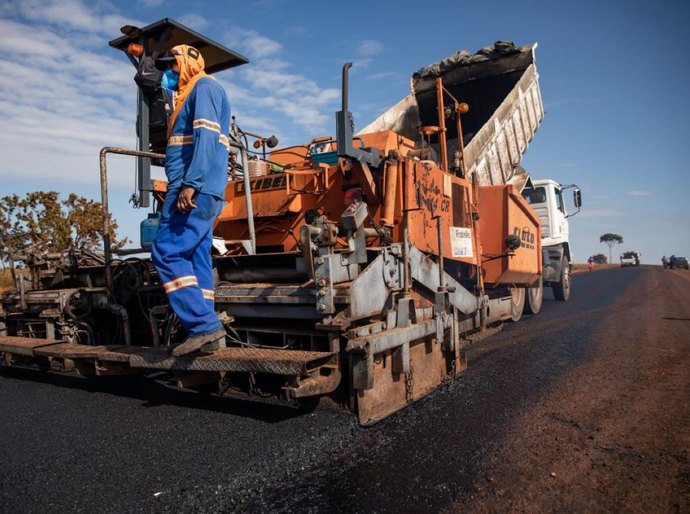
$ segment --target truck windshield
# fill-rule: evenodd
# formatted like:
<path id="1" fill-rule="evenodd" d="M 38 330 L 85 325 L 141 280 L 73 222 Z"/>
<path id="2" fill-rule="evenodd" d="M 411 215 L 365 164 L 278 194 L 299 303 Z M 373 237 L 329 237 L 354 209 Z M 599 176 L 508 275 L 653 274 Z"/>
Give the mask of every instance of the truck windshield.
<path id="1" fill-rule="evenodd" d="M 535 204 L 540 204 L 546 202 L 546 192 L 544 187 L 537 187 L 535 188 L 524 189 L 522 193 L 523 196 L 527 201 L 530 205 Z"/>

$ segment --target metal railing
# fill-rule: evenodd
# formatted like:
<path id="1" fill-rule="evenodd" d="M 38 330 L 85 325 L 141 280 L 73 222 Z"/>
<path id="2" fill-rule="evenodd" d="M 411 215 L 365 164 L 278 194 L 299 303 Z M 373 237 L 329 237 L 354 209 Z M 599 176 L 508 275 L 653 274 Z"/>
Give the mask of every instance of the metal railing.
<path id="1" fill-rule="evenodd" d="M 165 155 L 157 153 L 108 146 L 101 149 L 100 154 L 100 171 L 101 193 L 101 200 L 103 215 L 103 249 L 105 262 L 109 262 L 111 258 L 110 217 L 108 202 L 108 186 L 106 156 L 109 153 L 152 159 L 165 159 Z M 239 149 L 241 153 L 244 169 L 243 178 L 245 189 L 245 197 L 248 225 L 251 244 L 251 254 L 256 254 L 256 239 L 253 215 L 253 210 L 249 179 L 249 174 L 247 170 L 248 155 L 244 147 L 230 140 L 230 146 Z"/>
<path id="2" fill-rule="evenodd" d="M 100 169 L 101 201 L 103 213 L 103 243 L 104 259 L 107 264 L 111 259 L 110 216 L 108 204 L 108 184 L 107 177 L 106 154 L 111 153 L 153 159 L 166 159 L 164 154 L 127 149 L 116 147 L 103 147 L 100 152 Z"/>

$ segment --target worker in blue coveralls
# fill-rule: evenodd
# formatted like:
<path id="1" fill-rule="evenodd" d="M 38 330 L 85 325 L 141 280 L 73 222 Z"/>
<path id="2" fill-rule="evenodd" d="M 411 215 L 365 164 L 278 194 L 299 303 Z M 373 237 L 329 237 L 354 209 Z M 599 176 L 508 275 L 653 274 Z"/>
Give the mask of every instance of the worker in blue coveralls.
<path id="1" fill-rule="evenodd" d="M 204 71 L 205 65 L 202 55 L 196 48 L 186 45 L 177 45 L 156 60 L 156 67 L 164 71 L 162 86 L 175 91 L 175 106 L 169 122 L 165 166 L 168 183 L 158 231 L 152 247 L 152 259 L 170 304 L 188 335 L 185 341 L 171 350 L 174 357 L 198 351 L 206 353 L 215 351 L 227 334 L 214 311 L 214 285 L 211 253 L 213 223 L 223 208 L 227 175 L 229 141 L 227 135 L 230 125 L 231 110 L 229 100 L 222 86 Z"/>

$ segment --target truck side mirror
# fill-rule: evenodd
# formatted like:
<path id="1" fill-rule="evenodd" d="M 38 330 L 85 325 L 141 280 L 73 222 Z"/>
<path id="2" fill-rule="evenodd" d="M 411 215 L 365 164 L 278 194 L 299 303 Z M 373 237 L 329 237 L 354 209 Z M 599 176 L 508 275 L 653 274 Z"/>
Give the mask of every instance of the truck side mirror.
<path id="1" fill-rule="evenodd" d="M 580 208 L 582 204 L 581 194 L 581 190 L 579 188 L 575 188 L 573 192 L 573 199 L 575 207 Z"/>
<path id="2" fill-rule="evenodd" d="M 573 188 L 573 203 L 577 210 L 574 212 L 567 215 L 566 214 L 566 218 L 573 216 L 579 212 L 582 205 L 581 191 L 579 187 L 574 184 L 569 185 L 563 186 L 562 190 L 566 189 Z"/>

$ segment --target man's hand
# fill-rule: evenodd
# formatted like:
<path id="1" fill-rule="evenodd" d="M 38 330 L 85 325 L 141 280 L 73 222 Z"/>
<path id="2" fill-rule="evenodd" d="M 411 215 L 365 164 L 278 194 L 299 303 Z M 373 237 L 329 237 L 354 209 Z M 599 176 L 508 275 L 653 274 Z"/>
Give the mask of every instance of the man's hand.
<path id="1" fill-rule="evenodd" d="M 178 196 L 177 204 L 177 208 L 181 213 L 185 213 L 189 212 L 196 207 L 196 206 L 193 200 L 193 197 L 196 192 L 194 188 L 190 187 L 183 187 L 180 192 Z"/>

